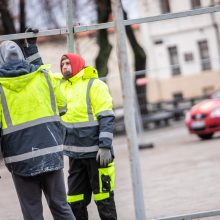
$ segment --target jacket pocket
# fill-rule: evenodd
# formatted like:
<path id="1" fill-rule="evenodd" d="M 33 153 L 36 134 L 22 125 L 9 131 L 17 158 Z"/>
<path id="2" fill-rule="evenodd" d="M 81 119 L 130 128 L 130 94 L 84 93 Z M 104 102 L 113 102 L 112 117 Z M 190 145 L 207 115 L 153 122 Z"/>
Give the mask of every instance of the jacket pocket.
<path id="1" fill-rule="evenodd" d="M 114 166 L 114 162 L 110 163 L 109 163 L 107 168 L 100 168 L 98 169 L 99 173 L 99 188 L 100 192 L 110 192 L 114 190 L 115 171 Z"/>

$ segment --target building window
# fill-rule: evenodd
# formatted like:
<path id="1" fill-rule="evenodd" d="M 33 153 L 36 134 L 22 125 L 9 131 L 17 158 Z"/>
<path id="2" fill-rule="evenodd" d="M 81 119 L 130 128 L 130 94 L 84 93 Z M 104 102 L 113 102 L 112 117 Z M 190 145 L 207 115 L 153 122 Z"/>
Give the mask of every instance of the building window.
<path id="1" fill-rule="evenodd" d="M 180 68 L 178 54 L 177 47 L 175 46 L 171 47 L 168 47 L 169 59 L 170 59 L 171 71 L 173 76 L 177 75 L 181 75 L 179 74 L 181 73 Z"/>
<path id="2" fill-rule="evenodd" d="M 209 70 L 211 69 L 211 65 L 209 53 L 208 43 L 207 40 L 202 40 L 204 41 L 199 41 L 198 44 L 200 57 L 200 61 L 202 70 Z"/>
<path id="3" fill-rule="evenodd" d="M 173 100 L 178 102 L 179 101 L 183 100 L 183 93 L 181 92 L 177 92 L 173 93 Z"/>
<path id="4" fill-rule="evenodd" d="M 185 62 L 192 62 L 194 60 L 193 53 L 189 52 L 184 54 L 184 58 Z"/>
<path id="5" fill-rule="evenodd" d="M 169 0 L 160 0 L 160 5 L 162 15 L 163 14 L 171 12 L 170 11 L 170 7 Z"/>
<path id="6" fill-rule="evenodd" d="M 191 3 L 192 9 L 200 8 L 201 6 L 201 1 L 199 0 L 191 0 Z"/>

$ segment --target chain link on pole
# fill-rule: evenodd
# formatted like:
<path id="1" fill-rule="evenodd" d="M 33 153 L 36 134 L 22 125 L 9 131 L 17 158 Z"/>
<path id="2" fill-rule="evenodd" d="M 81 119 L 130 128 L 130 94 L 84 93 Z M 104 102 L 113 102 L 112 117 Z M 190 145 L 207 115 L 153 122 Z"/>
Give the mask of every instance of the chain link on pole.
<path id="1" fill-rule="evenodd" d="M 122 5 L 120 0 L 111 0 L 113 16 L 114 18 L 116 30 L 117 44 L 118 62 L 120 73 L 122 88 L 124 107 L 124 113 L 125 123 L 129 153 L 133 191 L 134 199 L 135 210 L 136 220 L 145 220 L 144 198 L 143 197 L 142 184 L 140 172 L 139 157 L 138 143 L 137 134 L 135 123 L 135 112 L 134 105 L 135 107 L 134 96 L 134 89 L 133 82 L 130 71 L 128 69 L 128 57 L 127 53 L 126 40 L 125 27 L 123 22 L 123 18 Z"/>

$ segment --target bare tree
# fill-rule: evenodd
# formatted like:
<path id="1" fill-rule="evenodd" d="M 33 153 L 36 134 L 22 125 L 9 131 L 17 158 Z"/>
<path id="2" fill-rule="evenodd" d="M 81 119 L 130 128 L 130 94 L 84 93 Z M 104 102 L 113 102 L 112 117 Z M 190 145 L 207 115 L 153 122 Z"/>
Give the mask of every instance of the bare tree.
<path id="1" fill-rule="evenodd" d="M 98 37 L 97 41 L 99 46 L 99 51 L 98 55 L 96 59 L 96 68 L 98 69 L 99 77 L 106 77 L 108 73 L 108 69 L 107 65 L 110 54 L 112 49 L 112 45 L 110 44 L 108 40 L 108 36 L 107 29 L 100 29 L 98 33 Z M 98 23 L 104 23 L 108 22 L 109 16 L 111 12 L 111 4 L 110 0 L 97 0 L 98 19 Z"/>
<path id="2" fill-rule="evenodd" d="M 19 21 L 20 19 L 20 31 L 21 33 L 25 31 L 26 27 L 26 20 L 25 5 L 25 0 L 20 0 L 20 5 L 19 3 L 20 9 L 20 14 L 19 19 L 20 17 Z"/>
<path id="3" fill-rule="evenodd" d="M 11 34 L 16 33 L 16 31 L 13 19 L 10 12 L 8 8 L 8 1 L 6 0 L 0 0 L 0 9 L 1 19 L 3 27 L 3 33 L 6 34 Z"/>
<path id="4" fill-rule="evenodd" d="M 62 4 L 59 3 L 61 2 L 55 1 L 56 2 L 49 0 L 45 0 L 41 3 L 43 3 L 43 8 L 44 6 L 45 11 L 47 11 L 48 17 L 47 15 L 47 20 L 48 24 L 52 24 L 51 25 L 55 27 L 53 28 L 59 28 L 59 24 L 57 20 L 56 15 L 55 15 L 53 10 L 55 5 L 58 4 L 60 4 L 62 8 Z"/>
<path id="5" fill-rule="evenodd" d="M 131 26 L 126 26 L 126 33 L 134 54 L 135 66 L 135 71 L 140 71 L 141 69 L 141 74 L 136 74 L 135 77 L 135 86 L 139 105 L 142 117 L 148 113 L 147 107 L 146 88 L 147 90 L 146 85 L 139 85 L 136 83 L 137 79 L 145 77 L 146 73 L 145 74 L 146 64 L 146 55 L 143 49 L 139 44 L 136 39 L 134 32 Z M 108 73 L 107 63 L 111 52 L 112 47 L 108 40 L 108 34 L 106 29 L 101 29 L 103 30 L 99 30 L 98 41 L 99 48 L 99 52 L 97 57 L 96 60 L 96 67 L 98 70 L 100 78 L 101 77 L 106 77 Z M 108 19 L 111 12 L 111 4 L 110 0 L 97 0 L 98 12 L 98 23 L 104 23 L 108 22 Z M 127 13 L 123 10 L 124 14 L 124 18 L 127 19 Z"/>

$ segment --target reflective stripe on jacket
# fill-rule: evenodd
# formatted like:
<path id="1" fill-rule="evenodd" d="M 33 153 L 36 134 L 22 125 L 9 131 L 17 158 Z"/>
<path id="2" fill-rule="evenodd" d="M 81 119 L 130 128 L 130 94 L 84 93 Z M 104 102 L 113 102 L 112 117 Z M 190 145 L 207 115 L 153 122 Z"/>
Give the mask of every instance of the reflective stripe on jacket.
<path id="1" fill-rule="evenodd" d="M 78 73 L 78 74 L 67 80 L 61 79 L 61 75 L 54 76 L 59 79 L 61 83 L 60 86 L 61 90 L 65 95 L 67 99 L 67 113 L 61 117 L 66 127 L 66 136 L 64 144 L 64 148 L 67 155 L 76 158 L 81 158 L 96 157 L 97 152 L 100 147 L 108 148 L 112 149 L 113 130 L 114 118 L 114 113 L 112 110 L 112 99 L 109 93 L 108 87 L 105 83 L 98 79 L 97 71 L 92 67 L 86 67 Z"/>
<path id="2" fill-rule="evenodd" d="M 63 166 L 63 130 L 60 123 L 59 110 L 63 111 L 66 107 L 66 100 L 50 73 L 45 70 L 49 67 L 44 65 L 39 68 L 34 72 L 14 77 L 0 78 L 0 93 L 1 99 L 0 103 L 1 135 L 1 143 L 3 155 L 6 165 L 10 171 L 18 175 L 27 176 L 31 176 L 50 171 L 61 169 Z"/>

